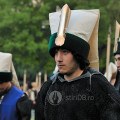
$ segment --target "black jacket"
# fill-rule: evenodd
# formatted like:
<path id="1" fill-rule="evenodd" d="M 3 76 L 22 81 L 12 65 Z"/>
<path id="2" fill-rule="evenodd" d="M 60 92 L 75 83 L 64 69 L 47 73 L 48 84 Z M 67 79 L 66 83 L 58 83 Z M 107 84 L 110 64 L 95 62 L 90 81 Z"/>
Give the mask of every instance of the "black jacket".
<path id="1" fill-rule="evenodd" d="M 32 101 L 28 99 L 27 95 L 25 93 L 24 96 L 21 97 L 17 102 L 16 107 L 18 112 L 19 120 L 30 120 L 31 114 L 31 110 L 34 106 Z"/>
<path id="2" fill-rule="evenodd" d="M 90 69 L 85 70 L 81 76 L 76 78 L 76 79 L 70 81 L 66 81 L 62 79 L 62 75 L 59 74 L 61 73 L 58 73 L 52 77 L 52 80 L 47 81 L 42 87 L 38 95 L 36 107 L 36 120 L 120 120 L 120 97 L 113 86 L 110 84 L 102 74 L 98 72 L 93 69 L 89 68 Z"/>
<path id="3" fill-rule="evenodd" d="M 114 86 L 116 90 L 120 93 L 120 72 L 118 71 L 117 70 L 116 80 Z"/>

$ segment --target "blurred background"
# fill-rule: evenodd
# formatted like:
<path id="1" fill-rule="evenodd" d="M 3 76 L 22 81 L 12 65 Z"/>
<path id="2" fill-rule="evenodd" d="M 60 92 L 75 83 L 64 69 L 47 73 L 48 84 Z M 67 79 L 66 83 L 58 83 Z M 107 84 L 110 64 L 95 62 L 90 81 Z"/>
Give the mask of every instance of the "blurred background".
<path id="1" fill-rule="evenodd" d="M 106 68 L 106 56 L 107 44 L 108 30 L 110 25 L 111 27 L 111 40 L 110 61 L 114 62 L 113 50 L 115 35 L 115 25 L 116 19 L 119 23 L 120 21 L 120 1 L 118 0 L 64 0 L 0 0 L 0 52 L 5 52 L 12 53 L 13 55 L 13 61 L 20 84 L 24 83 L 23 82 L 24 77 L 24 73 L 26 73 L 26 78 L 27 82 L 31 82 L 35 81 L 37 73 L 41 73 L 41 79 L 44 79 L 45 75 L 46 72 L 48 77 L 52 74 L 55 67 L 55 63 L 53 58 L 49 56 L 48 50 L 48 46 L 50 35 L 51 35 L 49 23 L 49 13 L 53 12 L 58 11 L 62 8 L 63 5 L 67 3 L 69 6 L 71 10 L 80 9 L 100 9 L 100 17 L 98 42 L 99 48 L 99 58 L 100 72 L 104 73 Z"/>

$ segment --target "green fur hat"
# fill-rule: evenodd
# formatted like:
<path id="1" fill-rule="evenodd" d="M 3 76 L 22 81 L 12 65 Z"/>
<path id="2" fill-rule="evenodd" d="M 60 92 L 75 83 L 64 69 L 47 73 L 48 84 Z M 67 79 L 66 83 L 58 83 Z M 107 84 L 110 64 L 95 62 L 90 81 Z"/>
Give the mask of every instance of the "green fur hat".
<path id="1" fill-rule="evenodd" d="M 65 42 L 62 46 L 58 46 L 55 44 L 55 40 L 57 36 L 57 33 L 55 33 L 51 35 L 49 43 L 49 52 L 52 57 L 54 57 L 55 53 L 55 49 L 58 48 L 63 48 L 68 50 L 74 53 L 77 53 L 82 56 L 82 57 L 87 59 L 88 57 L 90 47 L 88 43 L 86 41 L 79 37 L 75 35 L 68 33 L 66 33 Z"/>

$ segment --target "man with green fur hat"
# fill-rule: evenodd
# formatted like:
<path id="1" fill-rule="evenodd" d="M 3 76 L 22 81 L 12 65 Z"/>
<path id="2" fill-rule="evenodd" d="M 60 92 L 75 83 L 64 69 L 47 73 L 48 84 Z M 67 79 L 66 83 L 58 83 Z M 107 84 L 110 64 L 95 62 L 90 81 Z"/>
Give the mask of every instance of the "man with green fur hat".
<path id="1" fill-rule="evenodd" d="M 97 43 L 98 32 L 99 14 L 99 10 L 70 10 L 67 4 L 63 7 L 61 12 L 50 13 L 49 17 L 50 19 L 50 25 L 52 34 L 50 38 L 49 47 L 49 51 L 50 55 L 54 58 L 58 67 L 59 72 L 55 73 L 48 81 L 44 83 L 38 94 L 38 97 L 36 103 L 36 120 L 120 120 L 120 97 L 114 88 L 106 79 L 101 73 L 94 69 L 89 66 L 99 69 L 99 65 Z"/>
<path id="2" fill-rule="evenodd" d="M 13 54 L 0 52 L 0 120 L 29 120 L 30 118 L 30 114 L 32 105 L 32 101 L 28 99 L 27 95 L 22 91 L 20 90 L 16 87 L 14 86 L 12 81 L 13 79 L 13 74 L 14 76 L 13 72 L 11 72 L 12 55 Z M 15 70 L 14 68 L 14 72 L 15 74 Z"/>
<path id="3" fill-rule="evenodd" d="M 119 38 L 120 30 L 120 25 L 116 20 L 116 26 L 115 39 L 114 49 L 114 53 L 115 63 L 117 67 L 117 72 L 116 79 L 114 85 L 117 91 L 120 93 L 120 36 Z"/>

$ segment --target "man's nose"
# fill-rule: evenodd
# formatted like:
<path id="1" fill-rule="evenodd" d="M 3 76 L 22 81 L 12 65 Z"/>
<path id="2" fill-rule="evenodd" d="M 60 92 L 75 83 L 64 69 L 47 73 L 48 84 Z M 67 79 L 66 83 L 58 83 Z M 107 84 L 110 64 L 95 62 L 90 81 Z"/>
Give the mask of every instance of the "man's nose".
<path id="1" fill-rule="evenodd" d="M 58 52 L 56 56 L 56 60 L 57 62 L 62 61 L 62 53 L 60 52 Z"/>

